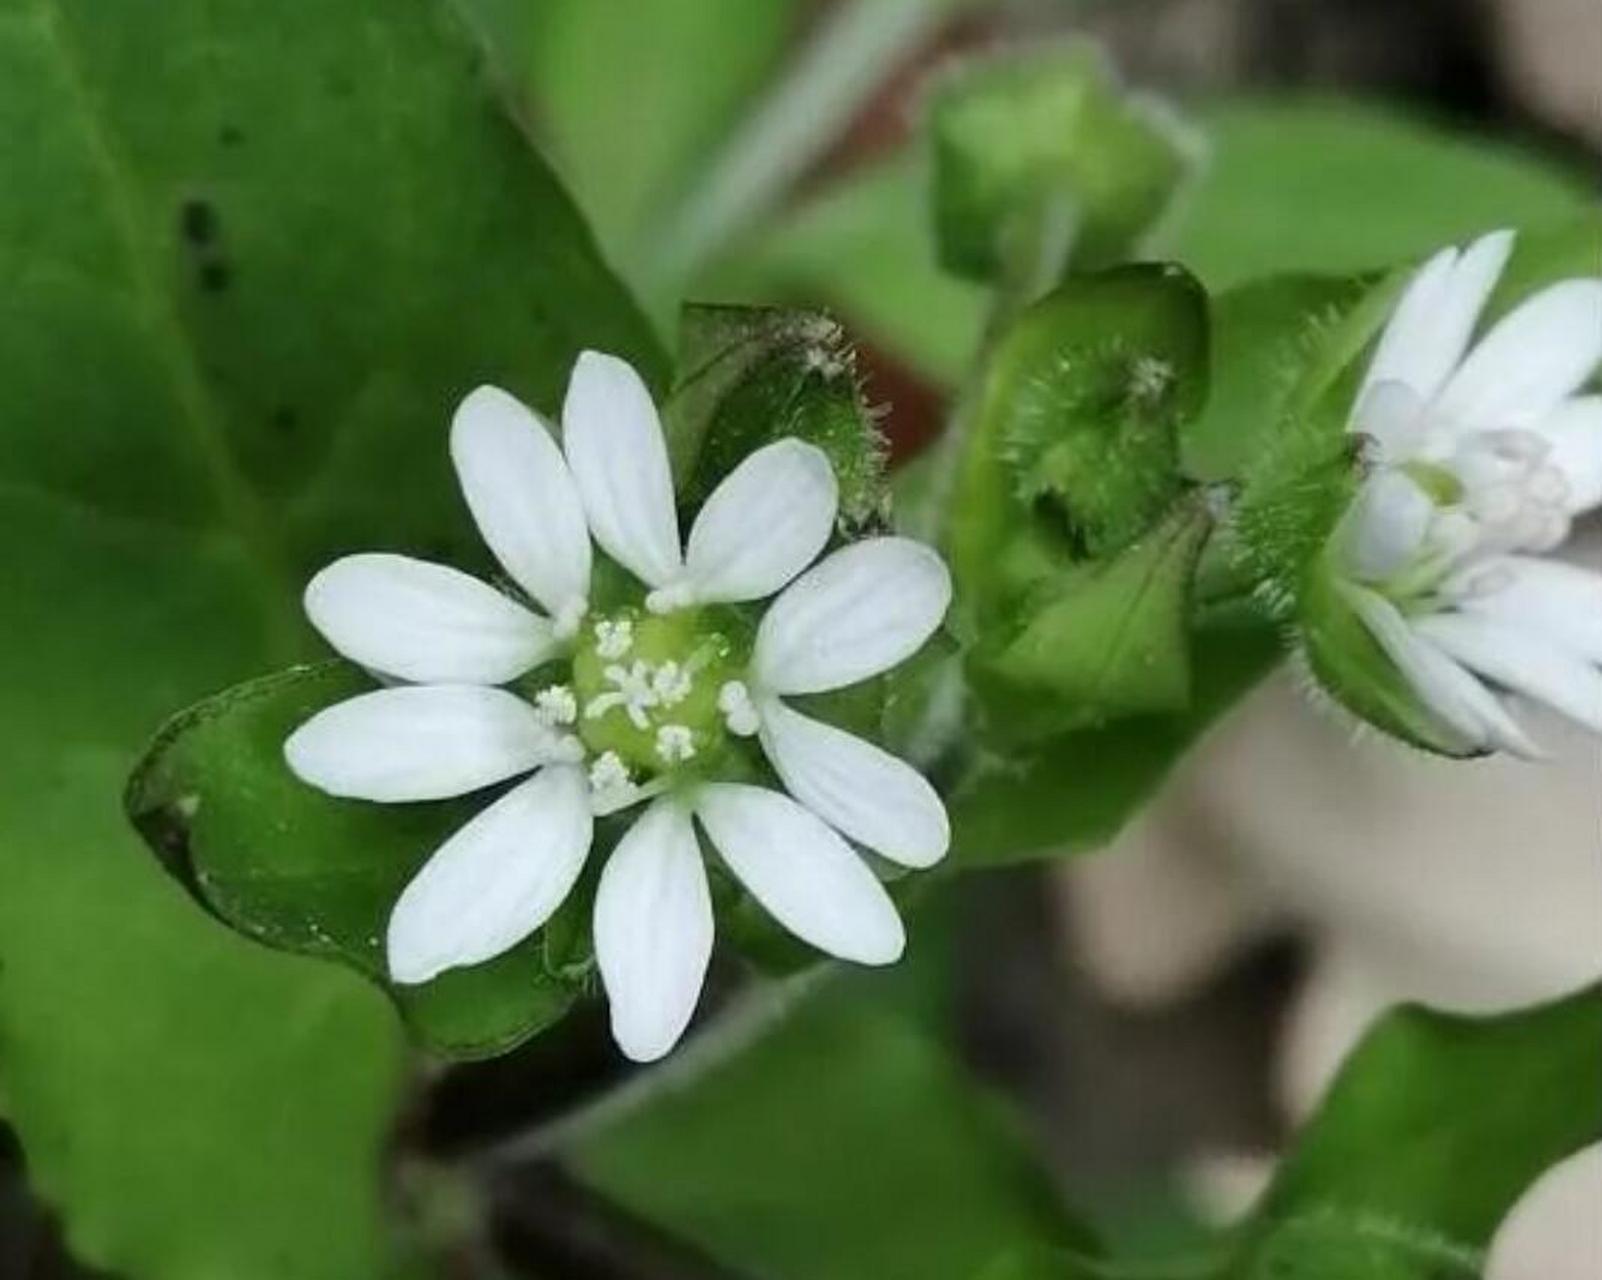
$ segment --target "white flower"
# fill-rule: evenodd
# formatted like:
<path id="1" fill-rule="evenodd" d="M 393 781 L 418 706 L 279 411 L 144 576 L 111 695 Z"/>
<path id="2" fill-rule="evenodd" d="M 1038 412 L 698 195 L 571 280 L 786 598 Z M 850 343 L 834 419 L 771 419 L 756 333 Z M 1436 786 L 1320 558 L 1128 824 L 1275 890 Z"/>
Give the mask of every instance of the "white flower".
<path id="1" fill-rule="evenodd" d="M 1580 394 L 1602 360 L 1602 279 L 1578 278 L 1555 284 L 1530 297 L 1471 345 L 1480 315 L 1512 251 L 1513 233 L 1498 231 L 1465 250 L 1445 249 L 1419 270 L 1403 293 L 1376 349 L 1354 412 L 1351 428 L 1367 437 L 1374 469 L 1338 531 L 1344 594 L 1379 644 L 1450 736 L 1466 750 L 1505 750 L 1528 756 L 1540 754 L 1503 703 L 1502 691 L 1529 696 L 1602 734 L 1602 576 L 1546 557 L 1567 539 L 1574 518 L 1602 503 L 1602 396 Z"/>
<path id="2" fill-rule="evenodd" d="M 492 553 L 543 614 L 455 570 L 395 555 L 352 555 L 317 574 L 306 591 L 307 615 L 337 651 L 402 685 L 361 695 L 316 714 L 287 740 L 285 757 L 299 777 L 334 795 L 384 801 L 436 800 L 524 777 L 450 837 L 407 885 L 390 918 L 386 947 L 394 980 L 413 984 L 502 953 L 548 921 L 580 877 L 598 816 L 646 803 L 603 867 L 594 908 L 594 946 L 619 1046 L 638 1061 L 661 1057 L 679 1038 L 693 1013 L 711 953 L 713 914 L 696 824 L 749 892 L 790 932 L 831 955 L 869 965 L 895 961 L 905 932 L 887 892 L 848 838 L 908 867 L 928 867 L 945 854 L 950 835 L 943 803 L 916 770 L 875 746 L 785 705 L 783 697 L 837 689 L 885 672 L 915 652 L 939 626 L 950 600 L 950 578 L 937 555 L 916 543 L 889 537 L 850 544 L 810 568 L 834 531 L 838 489 L 826 455 L 793 438 L 754 451 L 711 493 L 682 544 L 665 441 L 649 393 L 626 362 L 589 352 L 576 362 L 563 411 L 563 445 L 518 401 L 489 387 L 467 396 L 452 422 L 451 453 L 472 514 Z M 644 584 L 635 603 L 596 611 L 591 600 L 591 540 Z M 720 774 L 753 732 L 789 795 Z M 755 601 L 780 592 L 749 643 L 726 633 L 716 606 Z M 560 681 L 536 687 L 553 663 L 563 665 Z"/>

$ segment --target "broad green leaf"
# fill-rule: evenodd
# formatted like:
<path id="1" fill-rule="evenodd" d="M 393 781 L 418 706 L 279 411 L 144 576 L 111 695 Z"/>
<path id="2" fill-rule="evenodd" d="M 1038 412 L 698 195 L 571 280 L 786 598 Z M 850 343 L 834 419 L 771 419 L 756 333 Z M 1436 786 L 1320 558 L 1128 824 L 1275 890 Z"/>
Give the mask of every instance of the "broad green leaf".
<path id="1" fill-rule="evenodd" d="M 1210 141 L 1210 161 L 1183 209 L 1177 237 L 1163 247 L 1217 292 L 1261 276 L 1302 272 L 1345 274 L 1383 269 L 1497 227 L 1549 225 L 1579 214 L 1592 198 L 1587 175 L 1529 151 L 1461 133 L 1382 106 L 1346 99 L 1290 98 L 1222 103 L 1200 117 Z"/>
<path id="2" fill-rule="evenodd" d="M 331 662 L 256 679 L 201 703 L 174 719 L 163 731 L 129 784 L 128 814 L 177 877 L 231 926 L 274 947 L 337 959 L 376 982 L 387 983 L 383 944 L 389 914 L 401 891 L 431 853 L 484 802 L 481 797 L 435 804 L 383 805 L 329 798 L 292 776 L 283 760 L 283 742 L 313 712 L 372 688 L 372 681 L 345 663 Z M 477 1056 L 503 1051 L 562 1015 L 583 986 L 584 966 L 575 973 L 561 955 L 548 953 L 549 929 L 488 964 L 451 971 L 422 986 L 388 987 L 420 1043 L 451 1056 Z"/>
<path id="3" fill-rule="evenodd" d="M 501 111 L 457 14 L 441 0 L 385 4 L 176 0 L 156 7 L 0 0 L 0 134 L 8 139 L 0 230 L 0 531 L 17 553 L 0 560 L 8 616 L 0 789 L 0 1081 L 36 1187 L 62 1213 L 73 1247 L 88 1261 L 140 1280 L 363 1280 L 382 1265 L 376 1168 L 402 1061 L 399 1037 L 380 997 L 347 972 L 261 949 L 209 920 L 151 860 L 122 816 L 118 792 L 140 745 L 168 714 L 197 697 L 311 651 L 296 601 L 303 577 L 333 553 L 373 546 L 450 556 L 467 526 L 448 484 L 444 427 L 455 399 L 480 380 L 499 380 L 549 410 L 581 345 L 628 354 L 656 377 L 663 367 L 642 320 L 601 265 L 573 209 Z"/>
<path id="4" fill-rule="evenodd" d="M 1023 312 L 997 343 L 985 371 L 949 517 L 949 548 L 959 590 L 959 611 L 969 619 L 1074 564 L 1102 559 L 1128 546 L 1161 518 L 1180 491 L 1179 430 L 1204 402 L 1208 373 L 1206 299 L 1192 278 L 1175 266 L 1141 265 L 1073 278 Z"/>
<path id="5" fill-rule="evenodd" d="M 846 318 L 852 331 L 942 386 L 954 386 L 973 362 L 988 299 L 984 287 L 946 274 L 937 265 L 927 225 L 928 176 L 921 152 L 911 147 L 854 172 L 801 203 L 732 248 L 727 258 L 715 266 L 704 286 L 715 296 L 769 302 L 783 298 L 830 307 Z"/>
<path id="6" fill-rule="evenodd" d="M 663 1090 L 621 1123 L 580 1141 L 569 1157 L 581 1177 L 634 1212 L 697 1245 L 738 1273 L 778 1280 L 969 1280 L 1002 1249 L 1033 1242 L 1042 1246 L 1083 1247 L 1083 1235 L 1063 1217 L 1044 1172 L 1023 1146 L 1004 1113 L 884 991 L 880 976 L 837 976 L 766 1037 L 687 1083 Z"/>
<path id="7" fill-rule="evenodd" d="M 1594 988 L 1564 1000 L 1520 1013 L 1476 1020 L 1407 1007 L 1388 1016 L 1348 1059 L 1323 1106 L 1301 1134 L 1247 1228 L 1228 1274 L 1291 1280 L 1470 1280 L 1497 1225 L 1526 1188 L 1547 1168 L 1602 1136 L 1602 989 Z"/>
<path id="8" fill-rule="evenodd" d="M 1044 233 L 1083 270 L 1122 260 L 1165 210 L 1189 168 L 1188 144 L 1173 120 L 1146 99 L 1122 89 L 1098 47 L 1082 42 L 1023 56 L 1002 56 L 961 69 L 937 88 L 930 110 L 935 223 L 940 259 L 952 272 L 982 280 L 1009 278 L 1033 265 L 1015 259 L 1023 241 L 1035 242 Z"/>

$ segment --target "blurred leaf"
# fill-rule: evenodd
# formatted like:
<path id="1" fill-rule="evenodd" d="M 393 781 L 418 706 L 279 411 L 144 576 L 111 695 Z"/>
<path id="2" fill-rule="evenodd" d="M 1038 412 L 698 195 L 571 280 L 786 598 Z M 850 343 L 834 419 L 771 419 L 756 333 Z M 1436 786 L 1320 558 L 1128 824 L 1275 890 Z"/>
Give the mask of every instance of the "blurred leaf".
<path id="1" fill-rule="evenodd" d="M 353 666 L 333 662 L 294 669 L 246 683 L 195 706 L 168 724 L 135 773 L 126 798 L 130 816 L 179 878 L 230 925 L 272 946 L 340 960 L 390 991 L 422 1044 L 452 1056 L 478 1056 L 503 1051 L 562 1015 L 580 988 L 545 956 L 545 931 L 490 963 L 449 972 L 422 986 L 389 987 L 382 944 L 390 911 L 402 889 L 440 843 L 480 807 L 483 797 L 435 804 L 384 805 L 334 799 L 300 782 L 284 764 L 283 744 L 290 732 L 317 710 L 370 689 L 373 683 Z"/>
<path id="2" fill-rule="evenodd" d="M 1026 1151 L 1003 1113 L 923 1031 L 875 994 L 881 986 L 879 975 L 840 975 L 759 1042 L 689 1081 L 664 1089 L 627 1119 L 586 1139 L 569 1155 L 581 1176 L 624 1206 L 696 1244 L 736 1271 L 775 1280 L 968 1280 L 1001 1249 L 1028 1244 L 1083 1247 L 1083 1234 L 1065 1219 L 1046 1175 Z"/>
<path id="3" fill-rule="evenodd" d="M 647 257 L 667 206 L 683 196 L 737 114 L 776 64 L 797 22 L 798 0 L 455 0 L 479 26 L 508 73 L 532 127 L 611 254 L 628 275 Z"/>
<path id="4" fill-rule="evenodd" d="M 1167 207 L 1189 168 L 1186 143 L 1175 121 L 1146 98 L 1123 90 L 1098 46 L 1078 42 L 1025 56 L 1004 55 L 960 69 L 937 87 L 931 108 L 936 236 L 941 259 L 952 272 L 984 281 L 1012 275 L 1019 265 L 1010 259 L 1021 235 L 1034 241 L 1042 223 L 1054 224 L 1077 269 L 1105 266 L 1126 257 Z"/>
<path id="5" fill-rule="evenodd" d="M 172 708 L 302 652 L 309 640 L 297 616 L 301 576 L 334 552 L 374 545 L 445 554 L 467 526 L 445 476 L 445 424 L 457 396 L 491 378 L 551 407 L 581 344 L 627 353 L 654 375 L 663 368 L 642 321 L 599 262 L 574 211 L 485 90 L 475 52 L 443 3 L 407 0 L 383 6 L 186 0 L 137 7 L 0 0 L 0 132 L 9 140 L 0 224 L 0 532 L 19 553 L 0 560 L 8 617 L 0 758 L 0 1080 L 37 1189 L 62 1211 L 73 1247 L 88 1261 L 140 1280 L 362 1280 L 382 1264 L 376 1167 L 396 1090 L 401 1048 L 383 1001 L 349 974 L 254 947 L 210 922 L 153 863 L 123 819 L 117 795 L 139 744 Z"/>
<path id="6" fill-rule="evenodd" d="M 1222 1275 L 1265 1280 L 1470 1280 L 1479 1274 L 1480 1255 L 1503 1217 L 1539 1173 L 1602 1136 L 1602 987 L 1562 1001 L 1498 1018 L 1465 1018 L 1405 1007 L 1386 1018 L 1348 1059 L 1324 1104 L 1302 1132 L 1244 1233 L 1238 1254 Z"/>
<path id="7" fill-rule="evenodd" d="M 759 301 L 785 297 L 828 306 L 848 317 L 852 331 L 901 360 L 937 384 L 953 386 L 972 363 L 989 295 L 982 286 L 945 274 L 935 261 L 928 211 L 928 178 L 921 153 L 908 147 L 886 161 L 873 163 L 847 175 L 731 248 L 728 258 L 716 265 L 705 287 L 717 296 Z"/>
<path id="8" fill-rule="evenodd" d="M 1500 226 L 1537 226 L 1577 215 L 1592 198 L 1585 174 L 1526 150 L 1451 131 L 1385 107 L 1346 100 L 1288 99 L 1233 102 L 1213 108 L 1201 121 L 1212 140 L 1211 161 L 1184 206 L 1178 238 L 1163 248 L 1218 291 L 1259 276 L 1299 272 L 1346 274 L 1385 268 Z"/>
<path id="9" fill-rule="evenodd" d="M 856 530 L 883 518 L 888 499 L 883 475 L 885 446 L 861 394 L 853 351 L 837 322 L 817 312 L 766 307 L 686 306 L 680 328 L 679 355 L 680 379 L 664 411 L 681 506 L 696 508 L 740 461 L 757 448 L 789 436 L 814 444 L 828 455 L 839 481 L 841 520 Z"/>

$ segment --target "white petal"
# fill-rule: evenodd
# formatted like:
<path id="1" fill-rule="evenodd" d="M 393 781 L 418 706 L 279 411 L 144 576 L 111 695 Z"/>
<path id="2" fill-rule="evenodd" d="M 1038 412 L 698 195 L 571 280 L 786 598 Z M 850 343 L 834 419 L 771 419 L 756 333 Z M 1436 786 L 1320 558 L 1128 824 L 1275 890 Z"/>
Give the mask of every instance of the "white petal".
<path id="1" fill-rule="evenodd" d="M 451 453 L 462 490 L 482 537 L 509 575 L 554 616 L 564 614 L 588 597 L 592 550 L 578 492 L 559 448 L 545 424 L 515 398 L 494 387 L 483 386 L 468 395 L 455 412 L 451 433 Z"/>
<path id="2" fill-rule="evenodd" d="M 839 491 L 831 464 L 822 450 L 798 440 L 787 438 L 751 453 L 717 486 L 702 508 L 689 535 L 686 562 L 687 579 L 696 600 L 716 602 L 736 602 L 760 599 L 776 593 L 820 554 L 833 530 Z"/>
<path id="3" fill-rule="evenodd" d="M 451 968 L 480 963 L 505 952 L 547 921 L 568 895 L 582 867 L 591 843 L 592 821 L 584 772 L 570 764 L 545 768 L 509 792 L 462 827 L 437 850 L 407 886 L 390 915 L 387 938 L 388 964 L 395 982 L 420 984 Z"/>
<path id="4" fill-rule="evenodd" d="M 564 448 L 595 539 L 608 554 L 649 586 L 662 587 L 681 573 L 682 557 L 669 460 L 657 411 L 639 375 L 624 360 L 588 350 L 579 356 L 572 373 L 563 410 Z"/>
<path id="5" fill-rule="evenodd" d="M 452 568 L 399 555 L 372 553 L 345 557 L 319 572 L 307 586 L 303 602 L 310 621 L 338 653 L 363 666 L 403 680 L 427 683 L 503 684 L 530 669 L 549 653 L 554 645 L 550 624 L 494 589 Z"/>
<path id="6" fill-rule="evenodd" d="M 1502 272 L 1513 245 L 1513 232 L 1500 231 L 1484 237 L 1460 255 L 1454 250 L 1443 250 L 1422 267 L 1401 297 L 1378 347 L 1367 376 L 1365 390 L 1383 381 L 1406 383 L 1423 401 L 1432 398 L 1462 359 L 1483 307 Z"/>
<path id="7" fill-rule="evenodd" d="M 1484 1280 L 1594 1280 L 1602 1260 L 1602 1142 L 1584 1148 L 1546 1171 L 1519 1199 L 1492 1237 Z"/>
<path id="8" fill-rule="evenodd" d="M 1347 567 L 1354 576 L 1365 581 L 1382 581 L 1412 563 L 1423 546 L 1436 509 L 1431 499 L 1406 473 L 1384 468 L 1365 483 L 1342 520 L 1338 534 Z"/>
<path id="9" fill-rule="evenodd" d="M 1478 344 L 1448 383 L 1437 405 L 1445 419 L 1479 430 L 1530 424 L 1543 418 L 1584 384 L 1602 359 L 1602 280 L 1571 279 L 1552 286 L 1531 297 L 1494 327 Z"/>
<path id="10" fill-rule="evenodd" d="M 528 703 L 506 690 L 464 685 L 420 685 L 379 690 L 342 701 L 314 715 L 291 735 L 284 746 L 288 766 L 303 780 L 332 795 L 379 801 L 415 801 L 440 799 L 463 794 L 526 772 L 562 756 L 561 744 Z"/>
<path id="11" fill-rule="evenodd" d="M 798 938 L 831 955 L 862 964 L 881 965 L 895 962 L 904 950 L 905 934 L 893 902 L 865 862 L 825 823 L 786 795 L 754 786 L 722 783 L 703 786 L 695 801 L 696 815 L 732 872 L 775 919 Z"/>
<path id="12" fill-rule="evenodd" d="M 602 873 L 594 909 L 594 949 L 609 1001 L 613 1036 L 624 1053 L 635 1061 L 652 1061 L 666 1054 L 680 1038 L 694 1013 L 712 950 L 714 929 L 710 894 L 690 816 L 674 800 L 659 800 L 644 812 L 615 848 Z"/>
<path id="13" fill-rule="evenodd" d="M 1505 687 L 1546 704 L 1594 732 L 1602 734 L 1602 671 L 1554 644 L 1532 629 L 1465 613 L 1431 615 L 1415 624 L 1419 634 L 1471 669 Z"/>
<path id="14" fill-rule="evenodd" d="M 835 552 L 792 583 L 774 603 L 761 622 L 752 659 L 757 682 L 770 692 L 784 694 L 817 692 L 846 686 L 894 667 L 921 647 L 939 625 L 952 598 L 950 576 L 940 557 L 928 547 L 907 539 L 888 537 L 858 542 Z"/>
<path id="15" fill-rule="evenodd" d="M 1602 505 L 1602 395 L 1571 398 L 1531 428 L 1550 443 L 1551 451 L 1546 461 L 1562 470 L 1570 492 L 1566 506 L 1570 514 L 1580 514 Z"/>
<path id="16" fill-rule="evenodd" d="M 760 734 L 765 752 L 789 792 L 806 807 L 849 838 L 904 866 L 923 868 L 938 862 L 949 849 L 950 831 L 946 810 L 937 793 L 916 769 L 868 741 L 794 711 L 774 698 L 763 704 Z"/>
<path id="17" fill-rule="evenodd" d="M 1602 664 L 1602 575 L 1568 563 L 1530 557 L 1508 556 L 1492 559 L 1463 574 L 1449 584 L 1459 609 L 1511 626 L 1522 627 L 1594 663 Z"/>
<path id="18" fill-rule="evenodd" d="M 1375 639 L 1427 707 L 1451 730 L 1461 737 L 1465 747 L 1475 749 L 1496 747 L 1531 759 L 1541 754 L 1492 694 L 1476 678 L 1436 646 L 1417 635 L 1411 625 L 1390 602 L 1372 591 L 1359 588 L 1347 591 L 1347 597 Z"/>
<path id="19" fill-rule="evenodd" d="M 1404 462 L 1416 454 L 1423 443 L 1427 428 L 1424 402 L 1412 388 L 1401 382 L 1385 381 L 1374 384 L 1362 394 L 1351 427 L 1375 440 L 1381 461 L 1395 465 Z"/>

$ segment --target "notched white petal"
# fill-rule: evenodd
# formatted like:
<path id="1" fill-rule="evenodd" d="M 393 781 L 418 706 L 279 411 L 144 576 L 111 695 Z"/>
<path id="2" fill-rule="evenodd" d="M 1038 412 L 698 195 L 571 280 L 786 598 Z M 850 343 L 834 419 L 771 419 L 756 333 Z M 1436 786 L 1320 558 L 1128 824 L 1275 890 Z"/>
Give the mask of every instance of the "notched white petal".
<path id="1" fill-rule="evenodd" d="M 1602 396 L 1574 397 L 1564 402 L 1548 416 L 1533 426 L 1532 430 L 1549 444 L 1551 450 L 1544 461 L 1562 474 L 1566 490 L 1564 506 L 1570 515 L 1578 515 L 1602 506 Z"/>
<path id="2" fill-rule="evenodd" d="M 1455 249 L 1443 250 L 1420 269 L 1400 299 L 1378 347 L 1364 389 L 1386 381 L 1400 382 L 1411 388 L 1422 401 L 1435 395 L 1462 359 L 1484 305 L 1501 274 L 1514 244 L 1513 232 L 1501 231 L 1485 236 L 1460 255 Z"/>
<path id="3" fill-rule="evenodd" d="M 573 369 L 563 409 L 563 444 L 594 538 L 605 551 L 647 585 L 658 589 L 679 577 L 683 564 L 669 459 L 657 411 L 641 378 L 625 360 L 588 350 L 580 355 Z"/>
<path id="4" fill-rule="evenodd" d="M 945 807 L 930 783 L 914 768 L 874 744 L 788 708 L 777 699 L 769 699 L 761 710 L 760 731 L 763 748 L 790 794 L 841 833 L 893 861 L 909 867 L 925 868 L 939 861 L 949 849 L 950 829 Z"/>
<path id="5" fill-rule="evenodd" d="M 723 783 L 703 785 L 695 800 L 696 813 L 709 838 L 736 877 L 775 920 L 800 939 L 833 956 L 865 965 L 890 964 L 900 957 L 906 943 L 903 927 L 891 899 L 866 863 L 823 821 L 786 795 L 749 785 Z"/>
<path id="6" fill-rule="evenodd" d="M 713 947 L 714 923 L 708 884 L 690 816 L 675 800 L 658 800 L 645 811 L 619 843 L 602 872 L 594 909 L 594 950 L 609 1002 L 613 1036 L 623 1053 L 636 1062 L 654 1061 L 668 1052 L 680 1039 L 695 1010 Z"/>
<path id="7" fill-rule="evenodd" d="M 1476 346 L 1442 391 L 1438 407 L 1442 417 L 1482 430 L 1531 425 L 1547 415 L 1585 383 L 1602 359 L 1602 280 L 1572 279 L 1551 286 L 1534 295 L 1496 325 Z"/>
<path id="8" fill-rule="evenodd" d="M 1418 634 L 1470 669 L 1508 689 L 1542 702 L 1594 732 L 1602 735 L 1602 671 L 1530 628 L 1462 612 L 1428 616 L 1415 623 Z"/>
<path id="9" fill-rule="evenodd" d="M 581 869 L 591 843 L 592 826 L 587 783 L 580 767 L 556 764 L 508 792 L 451 836 L 429 859 L 405 889 L 392 912 L 387 931 L 388 965 L 394 981 L 406 984 L 424 983 L 447 969 L 480 963 L 502 954 L 545 923 L 567 897 Z"/>
<path id="10" fill-rule="evenodd" d="M 1459 609 L 1537 634 L 1593 663 L 1602 666 L 1602 574 L 1562 562 L 1523 556 L 1507 556 L 1493 559 L 1465 570 L 1447 585 Z"/>
<path id="11" fill-rule="evenodd" d="M 1502 749 L 1527 758 L 1538 758 L 1542 753 L 1503 708 L 1495 695 L 1467 670 L 1433 643 L 1420 637 L 1392 603 L 1368 589 L 1352 588 L 1346 596 L 1368 629 L 1425 705 L 1446 728 L 1460 736 L 1464 750 Z"/>
<path id="12" fill-rule="evenodd" d="M 451 454 L 462 491 L 483 538 L 506 572 L 553 616 L 568 617 L 588 596 L 592 552 L 580 497 L 561 452 L 546 425 L 518 400 L 498 388 L 483 386 L 470 393 L 458 407 L 451 427 Z"/>
<path id="13" fill-rule="evenodd" d="M 335 796 L 393 802 L 433 800 L 464 794 L 563 758 L 570 741 L 547 726 L 533 706 L 506 690 L 468 685 L 419 685 L 378 690 L 340 702 L 317 713 L 290 736 L 284 747 L 287 764 L 303 780 Z"/>
<path id="14" fill-rule="evenodd" d="M 786 588 L 762 618 L 754 650 L 752 667 L 758 683 L 768 692 L 786 694 L 818 692 L 845 686 L 893 668 L 917 651 L 941 623 L 951 599 L 951 578 L 941 558 L 928 547 L 904 538 L 888 537 L 858 542 L 833 553 Z"/>
<path id="15" fill-rule="evenodd" d="M 834 525 L 838 501 L 838 486 L 828 457 L 819 449 L 797 439 L 785 439 L 757 450 L 741 462 L 716 488 L 701 509 L 689 536 L 686 560 L 687 581 L 696 599 L 711 602 L 743 602 L 774 594 L 811 563 L 826 545 Z"/>
<path id="16" fill-rule="evenodd" d="M 404 680 L 425 683 L 503 684 L 530 669 L 551 652 L 554 642 L 550 623 L 480 581 L 446 566 L 398 555 L 375 553 L 347 556 L 320 571 L 309 584 L 303 597 L 308 618 L 335 650 L 359 665 Z"/>

